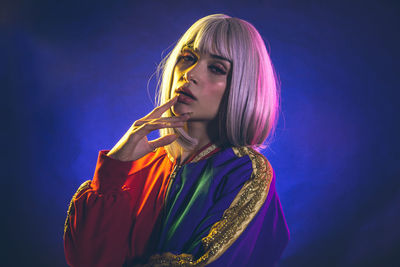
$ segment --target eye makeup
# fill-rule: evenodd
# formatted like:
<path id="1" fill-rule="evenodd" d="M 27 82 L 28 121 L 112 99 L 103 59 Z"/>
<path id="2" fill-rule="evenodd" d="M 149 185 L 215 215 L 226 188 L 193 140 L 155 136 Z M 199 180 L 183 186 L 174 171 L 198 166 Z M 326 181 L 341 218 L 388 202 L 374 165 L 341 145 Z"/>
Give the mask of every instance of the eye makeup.
<path id="1" fill-rule="evenodd" d="M 208 55 L 210 59 L 208 60 L 210 64 L 209 63 L 208 70 L 209 68 L 212 73 L 219 75 L 226 75 L 230 68 L 231 62 L 231 61 L 221 56 L 213 54 L 209 54 L 205 57 L 208 57 Z M 190 64 L 192 64 L 197 61 L 201 56 L 200 54 L 195 51 L 192 47 L 186 46 L 181 50 L 181 52 L 178 58 L 178 62 Z"/>

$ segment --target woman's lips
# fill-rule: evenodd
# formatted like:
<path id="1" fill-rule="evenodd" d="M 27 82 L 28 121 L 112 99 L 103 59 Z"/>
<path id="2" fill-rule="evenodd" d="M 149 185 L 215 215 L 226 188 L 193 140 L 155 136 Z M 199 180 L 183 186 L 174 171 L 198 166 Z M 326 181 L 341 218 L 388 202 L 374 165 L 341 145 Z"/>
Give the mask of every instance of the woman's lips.
<path id="1" fill-rule="evenodd" d="M 189 104 L 195 101 L 196 99 L 191 92 L 187 87 L 180 87 L 175 91 L 179 96 L 177 101 L 185 104 Z"/>
<path id="2" fill-rule="evenodd" d="M 178 92 L 179 96 L 178 97 L 178 102 L 185 104 L 189 104 L 194 102 L 195 100 L 191 97 L 181 92 Z"/>

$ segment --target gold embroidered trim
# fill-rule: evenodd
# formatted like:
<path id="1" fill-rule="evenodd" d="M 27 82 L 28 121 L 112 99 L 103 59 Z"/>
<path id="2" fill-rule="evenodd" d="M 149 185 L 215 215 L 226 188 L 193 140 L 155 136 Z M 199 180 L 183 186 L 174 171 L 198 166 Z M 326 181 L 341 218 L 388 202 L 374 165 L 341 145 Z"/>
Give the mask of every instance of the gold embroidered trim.
<path id="1" fill-rule="evenodd" d="M 217 146 L 214 144 L 212 144 L 212 145 L 197 155 L 194 159 L 187 163 L 193 163 L 197 162 L 202 158 L 216 149 L 217 149 Z M 167 151 L 167 156 L 172 163 L 176 162 L 175 161 L 175 160 Z"/>
<path id="2" fill-rule="evenodd" d="M 196 266 L 204 266 L 204 264 L 196 264 L 191 254 L 181 254 L 177 255 L 167 252 L 168 253 L 164 253 L 161 255 L 157 254 L 152 256 L 147 264 L 136 266 L 152 267 L 156 266 L 159 267 L 163 267 L 163 266 L 167 267 Z"/>
<path id="3" fill-rule="evenodd" d="M 90 188 L 91 182 L 92 181 L 88 180 L 84 182 L 79 186 L 79 187 L 76 192 L 73 196 L 70 202 L 65 223 L 64 226 L 64 235 L 66 234 L 67 228 L 69 224 L 68 223 L 69 218 L 73 211 L 73 202 L 76 197 L 83 191 L 89 188 Z"/>
<path id="4" fill-rule="evenodd" d="M 215 150 L 218 147 L 214 144 L 211 145 L 206 149 L 197 155 L 194 159 L 190 161 L 190 163 L 194 163 L 197 162 L 205 156 Z"/>
<path id="5" fill-rule="evenodd" d="M 216 222 L 212 227 L 208 235 L 202 239 L 202 242 L 205 252 L 199 259 L 195 260 L 192 255 L 185 254 L 175 255 L 171 253 L 165 253 L 161 255 L 153 255 L 146 266 L 203 266 L 214 261 L 222 255 L 244 231 L 253 218 L 254 218 L 266 200 L 272 178 L 272 169 L 267 159 L 262 155 L 251 148 L 243 147 L 233 148 L 234 153 L 239 157 L 247 155 L 250 157 L 252 163 L 253 171 L 250 178 L 241 189 L 229 207 L 224 213 L 220 221 Z"/>

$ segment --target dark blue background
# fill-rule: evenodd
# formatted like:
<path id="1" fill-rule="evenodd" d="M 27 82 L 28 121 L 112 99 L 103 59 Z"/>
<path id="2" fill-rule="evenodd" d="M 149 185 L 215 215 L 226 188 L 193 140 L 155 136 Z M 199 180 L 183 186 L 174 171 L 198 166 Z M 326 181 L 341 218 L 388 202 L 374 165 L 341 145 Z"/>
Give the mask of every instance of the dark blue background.
<path id="1" fill-rule="evenodd" d="M 288 1 L 147 1 L 50 1 L 2 1 L 0 10 L 1 18 L 0 57 L 2 130 L 1 135 L 2 156 L 1 167 L 3 171 L 1 182 L 3 256 L 0 260 L 6 266 L 65 266 L 62 237 L 67 208 L 72 195 L 82 182 L 92 178 L 99 149 L 111 149 L 133 122 L 150 111 L 153 106 L 155 79 L 149 80 L 164 51 L 174 43 L 194 21 L 213 13 L 223 13 L 251 21 L 265 39 L 282 84 L 282 108 L 277 132 L 271 148 L 264 151 L 277 173 L 277 186 L 291 233 L 291 240 L 282 258 L 281 266 L 395 266 L 395 252 L 400 251 L 399 211 L 400 199 L 399 187 L 400 169 L 399 146 L 399 81 L 399 9 L 395 1 Z"/>

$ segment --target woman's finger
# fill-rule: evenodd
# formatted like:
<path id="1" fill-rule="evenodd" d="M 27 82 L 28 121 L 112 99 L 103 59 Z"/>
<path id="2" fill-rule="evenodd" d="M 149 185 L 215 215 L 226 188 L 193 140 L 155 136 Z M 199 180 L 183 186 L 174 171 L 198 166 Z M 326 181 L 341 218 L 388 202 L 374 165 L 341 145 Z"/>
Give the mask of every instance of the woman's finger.
<path id="1" fill-rule="evenodd" d="M 190 117 L 190 114 L 183 114 L 183 115 L 171 117 L 162 117 L 154 119 L 141 119 L 139 120 L 134 123 L 134 126 L 140 126 L 146 123 L 150 123 L 165 122 L 178 122 L 183 121 L 183 122 L 187 121 Z"/>
<path id="2" fill-rule="evenodd" d="M 155 108 L 155 109 L 146 116 L 145 115 L 144 119 L 152 119 L 156 118 L 161 117 L 161 115 L 174 105 L 177 102 L 178 96 L 175 96 L 175 97 L 171 99 L 164 104 Z"/>
<path id="3" fill-rule="evenodd" d="M 175 141 L 178 137 L 178 135 L 174 134 L 169 134 L 171 135 L 166 135 L 157 139 L 153 140 L 154 141 L 149 141 L 149 143 L 151 146 L 151 147 L 155 149 L 156 148 L 168 145 Z"/>
<path id="4" fill-rule="evenodd" d="M 179 128 L 184 126 L 184 122 L 180 121 L 176 122 L 161 122 L 147 123 L 140 126 L 134 130 L 134 134 L 137 135 L 138 138 L 141 138 L 148 135 L 151 132 L 155 130 L 157 130 L 165 128 Z"/>

